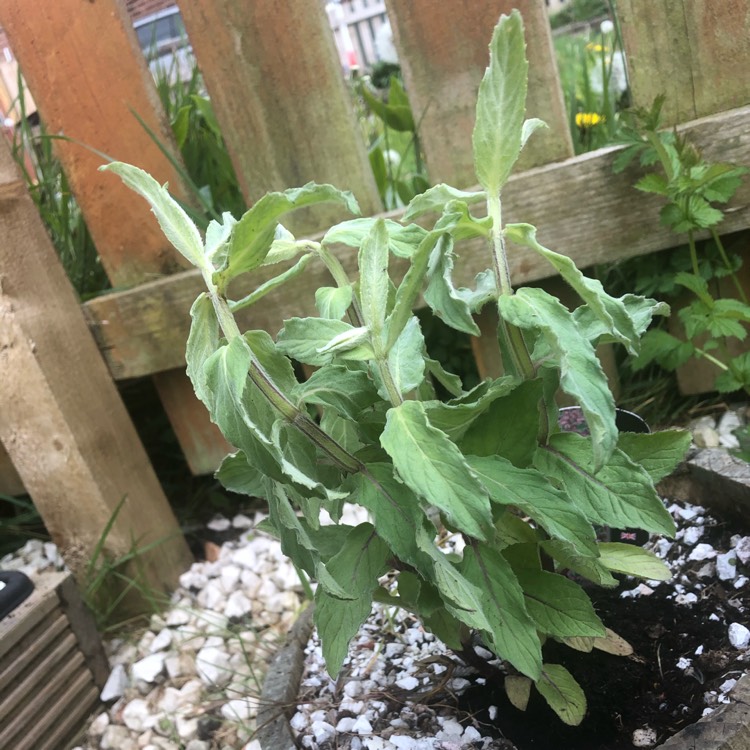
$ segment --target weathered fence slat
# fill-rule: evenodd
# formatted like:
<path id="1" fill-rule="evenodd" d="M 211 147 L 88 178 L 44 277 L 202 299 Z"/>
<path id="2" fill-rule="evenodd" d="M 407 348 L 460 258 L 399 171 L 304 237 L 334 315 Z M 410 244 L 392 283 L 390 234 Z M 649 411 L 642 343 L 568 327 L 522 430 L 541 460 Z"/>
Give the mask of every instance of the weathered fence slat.
<path id="1" fill-rule="evenodd" d="M 160 541 L 141 558 L 143 580 L 157 591 L 174 584 L 180 571 L 189 564 L 190 553 L 128 415 L 91 336 L 77 300 L 34 205 L 14 165 L 6 142 L 0 145 L 0 271 L 0 437 L 56 544 L 72 571 L 82 579 L 98 541 L 121 499 L 126 500 L 104 544 L 104 552 L 114 560 L 137 547 Z"/>
<path id="2" fill-rule="evenodd" d="M 299 186 L 309 181 L 332 184 L 355 193 L 365 216 L 379 211 L 380 201 L 343 76 L 327 16 L 322 3 L 303 0 L 281 3 L 270 0 L 182 0 L 180 8 L 245 197 L 252 203 L 266 192 Z M 313 231 L 324 224 L 346 218 L 339 207 L 322 206 L 313 212 L 302 211 L 291 220 L 294 231 Z"/>
<path id="3" fill-rule="evenodd" d="M 166 242 L 145 202 L 116 179 L 96 171 L 105 158 L 84 146 L 91 147 L 112 157 L 138 165 L 155 176 L 161 182 L 168 182 L 173 193 L 184 200 L 188 197 L 177 172 L 133 114 L 137 113 L 173 154 L 177 155 L 170 129 L 128 17 L 120 1 L 81 4 L 75 0 L 65 0 L 38 7 L 32 15 L 23 0 L 9 0 L 0 4 L 0 24 L 5 28 L 48 131 L 75 139 L 77 143 L 57 141 L 57 150 L 73 190 L 82 209 L 103 264 L 113 285 L 126 287 L 168 274 L 188 264 Z M 214 470 L 228 447 L 195 396 L 184 372 L 158 374 L 154 381 L 189 465 L 200 474 Z"/>
<path id="4" fill-rule="evenodd" d="M 617 149 L 611 148 L 525 171 L 512 177 L 504 192 L 504 215 L 508 221 L 527 221 L 538 226 L 540 242 L 571 257 L 582 268 L 673 247 L 674 235 L 659 223 L 660 199 L 632 188 L 641 173 L 636 166 L 616 176 L 611 169 Z M 84 306 L 102 351 L 115 378 L 125 378 L 179 366 L 183 361 L 190 306 L 201 289 L 200 277 L 191 270 L 130 291 L 111 294 L 87 302 Z M 684 127 L 692 141 L 713 159 L 750 163 L 750 106 L 690 123 Z M 276 334 L 286 316 L 315 314 L 314 291 L 318 285 L 329 283 L 325 270 L 311 263 L 303 276 L 293 280 L 253 309 L 249 324 Z M 519 284 L 550 277 L 551 267 L 535 253 L 512 247 L 509 259 L 514 282 Z M 746 181 L 734 197 L 723 226 L 727 233 L 750 227 L 750 184 Z M 469 285 L 476 273 L 486 268 L 486 248 L 468 244 L 461 249 L 461 264 L 457 266 L 457 284 Z M 339 255 L 347 270 L 353 270 L 352 253 L 346 248 Z M 266 278 L 259 272 L 252 281 L 255 286 Z"/>
<path id="5" fill-rule="evenodd" d="M 494 0 L 478 3 L 468 0 L 449 2 L 442 0 L 412 0 L 408 3 L 388 0 L 387 4 L 407 90 L 415 118 L 420 124 L 420 134 L 430 178 L 433 183 L 448 182 L 459 187 L 467 187 L 475 182 L 471 144 L 477 90 L 488 61 L 488 47 L 491 31 L 502 13 L 508 13 L 515 7 L 520 6 L 526 27 L 527 55 L 530 61 L 530 82 L 527 116 L 544 118 L 550 126 L 549 130 L 536 134 L 528 144 L 529 149 L 520 168 L 566 158 L 573 153 L 558 77 L 545 6 L 543 0 L 527 0 L 520 4 L 511 0 Z"/>
<path id="6" fill-rule="evenodd" d="M 665 94 L 665 124 L 671 125 L 750 103 L 750 2 L 746 0 L 725 0 L 721 2 L 707 2 L 703 0 L 618 0 L 617 9 L 621 23 L 633 100 L 636 105 L 649 107 L 657 95 Z"/>

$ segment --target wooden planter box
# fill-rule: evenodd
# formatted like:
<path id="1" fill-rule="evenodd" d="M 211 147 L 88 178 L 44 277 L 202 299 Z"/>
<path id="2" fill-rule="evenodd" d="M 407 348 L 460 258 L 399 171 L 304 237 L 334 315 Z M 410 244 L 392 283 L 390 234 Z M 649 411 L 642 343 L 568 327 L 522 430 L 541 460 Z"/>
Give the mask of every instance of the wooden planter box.
<path id="1" fill-rule="evenodd" d="M 34 592 L 12 613 L 0 621 L 0 748 L 16 750 L 60 750 L 68 746 L 98 702 L 98 697 L 109 672 L 107 660 L 91 615 L 82 602 L 71 574 L 55 572 L 39 575 Z"/>

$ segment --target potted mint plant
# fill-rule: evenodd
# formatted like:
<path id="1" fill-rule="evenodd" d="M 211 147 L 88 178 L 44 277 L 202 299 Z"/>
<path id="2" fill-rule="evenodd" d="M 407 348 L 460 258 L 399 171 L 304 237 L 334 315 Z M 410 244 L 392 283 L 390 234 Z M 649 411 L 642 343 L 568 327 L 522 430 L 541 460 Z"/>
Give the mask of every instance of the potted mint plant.
<path id="1" fill-rule="evenodd" d="M 377 599 L 407 608 L 450 647 L 464 653 L 476 633 L 505 666 L 506 689 L 515 705 L 523 707 L 533 685 L 566 723 L 577 724 L 585 713 L 585 696 L 564 666 L 544 662 L 543 643 L 551 638 L 576 646 L 602 644 L 614 636 L 598 618 L 583 588 L 567 572 L 603 586 L 616 586 L 614 572 L 654 579 L 669 576 L 664 564 L 640 547 L 597 541 L 594 526 L 633 527 L 670 536 L 674 525 L 653 487 L 681 458 L 690 440 L 684 432 L 617 433 L 615 403 L 594 349 L 602 341 L 620 342 L 633 354 L 653 315 L 668 313 L 666 305 L 630 294 L 615 299 L 568 258 L 540 245 L 533 225 L 503 223 L 501 195 L 524 143 L 543 122 L 524 119 L 528 67 L 520 13 L 502 17 L 492 36 L 489 66 L 480 87 L 473 144 L 479 189 L 470 192 L 439 184 L 411 201 L 401 221 L 359 217 L 331 227 L 319 242 L 295 238 L 278 222 L 289 210 L 334 200 L 356 213 L 354 197 L 331 186 L 313 184 L 264 196 L 238 221 L 227 215 L 202 235 L 166 190 L 138 168 L 118 163 L 105 166 L 148 200 L 170 242 L 200 270 L 207 288 L 193 304 L 186 364 L 196 392 L 235 450 L 217 472 L 228 488 L 267 499 L 270 527 L 296 565 L 317 581 L 315 619 L 331 676 L 340 671 L 349 643 Z M 472 335 L 480 334 L 472 316 L 485 305 L 496 305 L 500 319 L 498 339 L 506 374 L 465 391 L 461 380 L 429 357 L 414 308 L 420 299 L 449 326 Z M 288 319 L 275 339 L 263 330 L 241 331 L 234 313 L 253 303 L 313 262 L 326 264 L 333 283 L 314 292 L 319 317 Z M 582 304 L 572 311 L 540 288 L 513 289 L 506 254 L 508 244 L 539 255 L 578 292 Z M 487 242 L 487 266 L 472 288 L 456 288 L 452 274 L 461 242 L 479 237 Z M 241 301 L 230 298 L 231 282 L 257 268 L 294 259 L 294 263 Z M 589 436 L 560 431 L 555 396 L 560 389 L 577 401 L 587 422 Z M 372 520 L 354 527 L 339 523 L 343 503 L 364 505 Z M 465 543 L 462 555 L 447 555 L 435 540 L 443 528 L 461 534 Z M 349 277 L 331 247 L 345 244 L 357 250 L 358 276 Z M 408 270 L 400 281 L 389 276 L 391 256 L 408 260 Z M 305 382 L 298 381 L 291 360 L 318 368 Z M 390 570 L 395 584 L 385 589 L 378 581 Z M 436 382 L 451 395 L 446 401 L 436 398 Z M 428 228 L 409 222 L 437 215 Z M 320 525 L 323 509 L 335 524 Z"/>

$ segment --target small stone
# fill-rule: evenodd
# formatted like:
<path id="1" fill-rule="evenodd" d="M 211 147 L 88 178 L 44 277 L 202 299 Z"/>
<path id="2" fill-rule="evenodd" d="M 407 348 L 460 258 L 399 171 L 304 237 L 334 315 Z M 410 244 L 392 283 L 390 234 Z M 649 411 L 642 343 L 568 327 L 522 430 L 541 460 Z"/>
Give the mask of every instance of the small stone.
<path id="1" fill-rule="evenodd" d="M 150 684 L 154 682 L 164 669 L 166 655 L 162 652 L 158 652 L 150 655 L 134 663 L 131 667 L 131 675 L 134 680 L 140 680 Z"/>
<path id="2" fill-rule="evenodd" d="M 689 606 L 697 602 L 698 598 L 696 594 L 692 593 L 687 593 L 683 594 L 680 594 L 675 597 L 675 601 L 678 605 Z"/>
<path id="3" fill-rule="evenodd" d="M 725 694 L 732 690 L 736 686 L 737 680 L 732 678 L 725 681 L 718 687 L 721 693 Z"/>
<path id="4" fill-rule="evenodd" d="M 414 750 L 417 744 L 417 740 L 412 737 L 404 735 L 398 735 L 394 734 L 389 738 L 389 742 L 398 750 Z"/>
<path id="5" fill-rule="evenodd" d="M 632 744 L 636 747 L 643 747 L 647 748 L 655 746 L 657 741 L 657 736 L 656 731 L 648 727 L 643 727 L 645 728 L 636 729 L 633 734 Z"/>
<path id="6" fill-rule="evenodd" d="M 737 578 L 733 584 L 735 589 L 742 589 L 747 585 L 749 580 L 747 576 L 742 575 Z"/>
<path id="7" fill-rule="evenodd" d="M 100 700 L 105 703 L 115 700 L 123 696 L 129 684 L 127 673 L 123 665 L 119 664 L 114 666 L 100 694 Z"/>
<path id="8" fill-rule="evenodd" d="M 206 741 L 197 739 L 194 739 L 189 741 L 185 747 L 185 750 L 210 750 L 210 743 Z"/>
<path id="9" fill-rule="evenodd" d="M 156 653 L 168 649 L 172 642 L 172 631 L 166 628 L 164 628 L 158 633 L 156 637 L 151 643 L 149 649 L 151 653 Z"/>
<path id="10" fill-rule="evenodd" d="M 236 529 L 247 529 L 252 528 L 253 524 L 253 520 L 247 516 L 243 514 L 238 514 L 233 517 L 232 522 L 232 527 Z"/>
<path id="11" fill-rule="evenodd" d="M 691 666 L 692 660 L 688 658 L 684 657 L 680 657 L 676 664 L 678 669 L 684 670 Z"/>
<path id="12" fill-rule="evenodd" d="M 231 680 L 232 674 L 229 655 L 221 648 L 208 646 L 201 649 L 196 656 L 196 667 L 197 673 L 203 683 L 209 686 L 223 687 Z"/>
<path id="13" fill-rule="evenodd" d="M 488 709 L 488 714 L 491 721 L 495 720 L 498 714 L 498 707 L 494 705 L 490 705 Z"/>
<path id="14" fill-rule="evenodd" d="M 258 739 L 253 739 L 242 748 L 242 750 L 263 750 Z"/>
<path id="15" fill-rule="evenodd" d="M 688 560 L 693 561 L 701 561 L 715 558 L 717 554 L 716 550 L 709 544 L 702 543 L 696 545 L 696 546 L 689 555 Z"/>
<path id="16" fill-rule="evenodd" d="M 733 623 L 729 625 L 728 634 L 731 645 L 738 649 L 746 649 L 750 643 L 750 629 L 739 623 Z"/>
<path id="17" fill-rule="evenodd" d="M 372 725 L 365 716 L 359 716 L 352 727 L 352 731 L 360 735 L 371 734 L 373 730 Z"/>
<path id="18" fill-rule="evenodd" d="M 745 565 L 750 562 L 750 536 L 746 536 L 740 538 L 736 543 L 734 549 L 739 560 Z"/>
<path id="19" fill-rule="evenodd" d="M 101 737 L 111 722 L 107 712 L 102 712 L 92 721 L 88 728 L 89 735 Z"/>
<path id="20" fill-rule="evenodd" d="M 310 728 L 313 735 L 317 743 L 320 744 L 335 737 L 335 728 L 327 722 L 318 720 L 313 722 Z"/>
<path id="21" fill-rule="evenodd" d="M 156 717 L 152 715 L 147 701 L 139 698 L 130 701 L 125 707 L 122 713 L 122 719 L 126 727 L 136 732 L 141 732 L 154 726 L 156 722 Z"/>
<path id="22" fill-rule="evenodd" d="M 480 732 L 476 728 L 472 726 L 467 726 L 464 731 L 463 738 L 464 742 L 477 742 L 481 740 L 482 736 Z"/>
<path id="23" fill-rule="evenodd" d="M 231 721 L 235 721 L 244 722 L 254 717 L 257 712 L 257 703 L 250 698 L 239 699 L 231 700 L 224 704 L 221 709 L 222 716 Z"/>
<path id="24" fill-rule="evenodd" d="M 215 516 L 212 520 L 207 523 L 207 528 L 213 531 L 219 532 L 223 532 L 229 529 L 232 525 L 230 520 L 222 516 Z"/>
<path id="25" fill-rule="evenodd" d="M 175 726 L 180 739 L 184 742 L 197 738 L 198 732 L 198 717 L 189 718 L 178 714 L 175 721 Z"/>
<path id="26" fill-rule="evenodd" d="M 742 421 L 739 415 L 733 411 L 727 411 L 721 417 L 717 426 L 717 431 L 721 437 L 722 436 L 732 435 L 734 438 L 733 432 L 742 426 Z"/>
<path id="27" fill-rule="evenodd" d="M 692 546 L 698 542 L 704 531 L 704 527 L 700 526 L 692 526 L 685 529 L 683 536 L 683 541 L 687 546 Z"/>
<path id="28" fill-rule="evenodd" d="M 708 561 L 696 572 L 697 578 L 711 578 L 715 576 L 716 572 L 716 563 L 713 561 Z"/>
<path id="29" fill-rule="evenodd" d="M 400 688 L 409 691 L 416 689 L 419 685 L 419 681 L 416 677 L 409 676 L 396 680 L 395 684 Z"/>
<path id="30" fill-rule="evenodd" d="M 105 731 L 99 746 L 101 750 L 138 750 L 137 742 L 131 735 L 127 727 L 120 725 L 109 725 Z"/>
<path id="31" fill-rule="evenodd" d="M 707 425 L 698 425 L 692 431 L 693 437 L 693 441 L 699 448 L 717 448 L 720 444 L 719 434 L 714 428 Z"/>
<path id="32" fill-rule="evenodd" d="M 716 559 L 716 568 L 718 577 L 722 580 L 727 581 L 734 580 L 737 574 L 736 566 L 737 558 L 736 554 L 732 549 L 732 551 L 718 555 Z"/>
<path id="33" fill-rule="evenodd" d="M 224 614 L 231 619 L 238 619 L 243 617 L 252 611 L 252 602 L 243 592 L 238 590 L 231 593 L 228 598 L 224 610 Z"/>
<path id="34" fill-rule="evenodd" d="M 165 660 L 165 668 L 170 679 L 175 680 L 182 677 L 196 673 L 195 661 L 192 655 L 186 652 L 173 652 L 168 654 Z"/>
<path id="35" fill-rule="evenodd" d="M 340 719 L 335 728 L 337 732 L 344 733 L 349 733 L 353 731 L 353 727 L 356 721 L 356 719 L 352 717 L 344 717 Z"/>

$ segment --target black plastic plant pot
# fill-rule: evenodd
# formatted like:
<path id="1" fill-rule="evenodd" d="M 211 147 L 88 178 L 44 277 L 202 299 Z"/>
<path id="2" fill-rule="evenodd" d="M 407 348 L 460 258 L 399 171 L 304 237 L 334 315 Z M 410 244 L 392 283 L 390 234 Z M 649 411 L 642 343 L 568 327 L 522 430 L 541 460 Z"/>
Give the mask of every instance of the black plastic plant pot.
<path id="1" fill-rule="evenodd" d="M 31 594 L 34 589 L 34 585 L 27 575 L 18 571 L 0 571 L 0 582 L 4 584 L 4 588 L 0 588 L 0 620 L 4 618 L 12 612 Z"/>
<path id="2" fill-rule="evenodd" d="M 559 426 L 564 431 L 574 432 L 586 436 L 590 434 L 581 408 L 576 406 L 570 407 L 564 407 L 559 410 Z M 601 541 L 621 542 L 641 546 L 649 540 L 649 533 L 641 529 L 601 529 L 599 536 Z M 641 417 L 634 413 L 617 407 L 616 412 L 616 425 L 619 432 L 650 433 L 650 429 L 647 423 Z"/>

